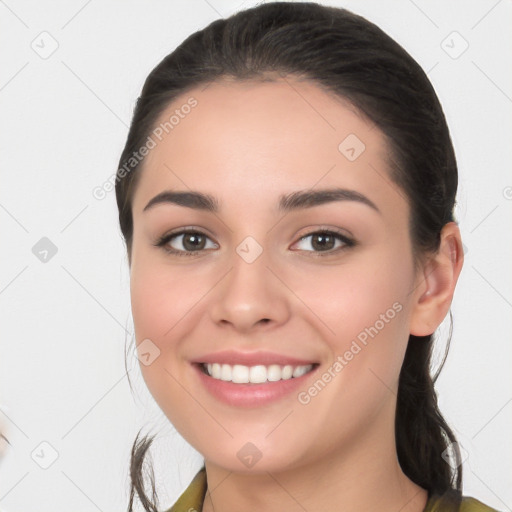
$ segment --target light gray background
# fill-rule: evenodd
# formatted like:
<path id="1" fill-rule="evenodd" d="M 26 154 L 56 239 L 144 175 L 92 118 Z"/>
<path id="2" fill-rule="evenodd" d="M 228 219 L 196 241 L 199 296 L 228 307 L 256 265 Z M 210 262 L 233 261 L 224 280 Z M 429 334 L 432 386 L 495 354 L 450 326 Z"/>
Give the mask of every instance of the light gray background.
<path id="1" fill-rule="evenodd" d="M 145 425 L 145 431 L 161 432 L 152 454 L 163 508 L 171 505 L 198 469 L 202 458 L 176 433 L 150 397 L 133 354 L 129 358 L 129 370 L 137 394 L 131 395 L 124 369 L 124 347 L 133 330 L 130 312 L 127 262 L 117 220 L 114 191 L 101 201 L 94 198 L 91 191 L 114 174 L 135 102 L 147 73 L 185 37 L 221 16 L 225 17 L 256 2 L 200 0 L 166 2 L 77 0 L 48 2 L 0 0 L 1 193 L 2 261 L 0 268 L 0 310 L 2 318 L 0 365 L 0 422 L 10 442 L 0 463 L 0 510 L 45 512 L 126 510 L 129 452 L 137 429 Z M 352 0 L 328 4 L 346 7 L 378 24 L 407 49 L 429 74 L 447 115 L 461 173 L 457 213 L 467 254 L 453 304 L 454 330 L 450 355 L 438 383 L 441 408 L 468 456 L 464 463 L 464 492 L 500 510 L 512 510 L 511 435 L 512 427 L 511 342 L 511 239 L 512 177 L 510 173 L 512 135 L 511 1 Z M 48 237 L 59 250 L 43 264 L 31 250 L 42 237 Z M 448 331 L 446 321 L 440 330 L 439 354 Z M 48 57 L 53 44 L 59 47 Z"/>

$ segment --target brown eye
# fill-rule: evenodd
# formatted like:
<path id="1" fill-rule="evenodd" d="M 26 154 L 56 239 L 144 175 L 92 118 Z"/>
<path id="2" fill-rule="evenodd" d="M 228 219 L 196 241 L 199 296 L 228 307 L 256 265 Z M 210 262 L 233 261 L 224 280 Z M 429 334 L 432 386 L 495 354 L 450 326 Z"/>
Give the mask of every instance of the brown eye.
<path id="1" fill-rule="evenodd" d="M 207 242 L 210 240 L 208 236 L 203 233 L 195 231 L 181 231 L 181 232 L 165 235 L 154 245 L 162 248 L 169 253 L 179 255 L 189 255 L 193 253 L 199 253 L 205 249 L 218 247 L 217 244 L 211 243 L 210 247 L 207 247 Z"/>
<path id="2" fill-rule="evenodd" d="M 355 245 L 355 242 L 342 234 L 331 231 L 316 231 L 300 238 L 299 242 L 303 244 L 302 248 L 299 247 L 299 250 L 303 250 L 309 252 L 326 253 L 331 254 Z"/>
<path id="3" fill-rule="evenodd" d="M 180 235 L 183 237 L 182 241 L 182 245 L 186 251 L 191 251 L 201 249 L 203 249 L 206 243 L 206 237 L 200 234 L 194 233 L 187 233 L 187 234 Z"/>
<path id="4" fill-rule="evenodd" d="M 311 244 L 314 249 L 322 251 L 325 250 L 333 249 L 335 245 L 336 239 L 333 235 L 324 233 L 320 233 L 312 235 L 312 240 Z"/>

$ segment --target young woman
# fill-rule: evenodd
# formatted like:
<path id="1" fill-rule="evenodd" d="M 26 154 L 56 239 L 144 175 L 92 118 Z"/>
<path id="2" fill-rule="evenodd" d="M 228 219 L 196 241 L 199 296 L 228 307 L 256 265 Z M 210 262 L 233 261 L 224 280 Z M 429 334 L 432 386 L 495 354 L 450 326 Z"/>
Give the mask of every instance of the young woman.
<path id="1" fill-rule="evenodd" d="M 438 410 L 433 378 L 429 372 L 434 332 L 448 313 L 463 260 L 461 236 L 453 215 L 457 186 L 457 165 L 443 111 L 427 76 L 407 52 L 375 25 L 345 10 L 311 3 L 267 3 L 216 21 L 188 38 L 150 73 L 139 97 L 117 175 L 116 190 L 121 230 L 126 241 L 130 267 L 132 308 L 137 346 L 144 380 L 159 406 L 181 435 L 204 456 L 204 465 L 171 511 L 342 511 L 492 511 L 474 498 L 463 496 L 460 454 L 454 435 Z M 132 453 L 130 511 L 136 493 L 146 511 L 158 511 L 155 493 L 146 494 L 141 468 L 152 439 L 136 437 Z"/>

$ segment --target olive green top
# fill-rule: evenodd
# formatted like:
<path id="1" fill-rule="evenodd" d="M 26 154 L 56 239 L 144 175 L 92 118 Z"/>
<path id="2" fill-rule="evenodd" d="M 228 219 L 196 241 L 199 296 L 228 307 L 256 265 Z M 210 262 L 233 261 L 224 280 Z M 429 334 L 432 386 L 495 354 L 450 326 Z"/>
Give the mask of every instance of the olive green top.
<path id="1" fill-rule="evenodd" d="M 452 492 L 448 492 L 440 496 L 434 495 L 430 496 L 423 512 L 499 512 L 473 498 L 464 496 L 459 506 L 457 507 L 456 493 Z M 172 507 L 165 512 L 202 512 L 202 507 L 207 488 L 206 473 L 204 465 L 195 476 L 185 491 L 181 495 Z"/>

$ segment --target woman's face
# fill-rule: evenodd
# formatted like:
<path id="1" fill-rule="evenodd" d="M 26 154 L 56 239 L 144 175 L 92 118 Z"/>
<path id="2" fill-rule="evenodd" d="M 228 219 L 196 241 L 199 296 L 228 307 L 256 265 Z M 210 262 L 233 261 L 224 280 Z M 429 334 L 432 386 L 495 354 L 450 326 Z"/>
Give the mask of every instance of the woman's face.
<path id="1" fill-rule="evenodd" d="M 133 201 L 134 228 L 131 261 L 131 296 L 136 338 L 143 377 L 157 403 L 182 436 L 211 463 L 233 471 L 269 471 L 296 467 L 339 453 L 371 448 L 372 457 L 387 451 L 394 440 L 394 416 L 398 378 L 414 316 L 413 305 L 421 277 L 414 272 L 408 225 L 410 212 L 404 194 L 390 179 L 384 135 L 343 102 L 312 83 L 280 79 L 274 82 L 216 82 L 181 96 L 165 112 L 160 121 L 172 121 L 154 132 Z M 207 195 L 214 200 L 215 212 L 197 197 L 160 195 L 165 192 Z M 209 362 L 213 377 L 202 372 L 202 362 Z M 158 241 L 171 233 L 175 236 L 158 246 Z"/>

